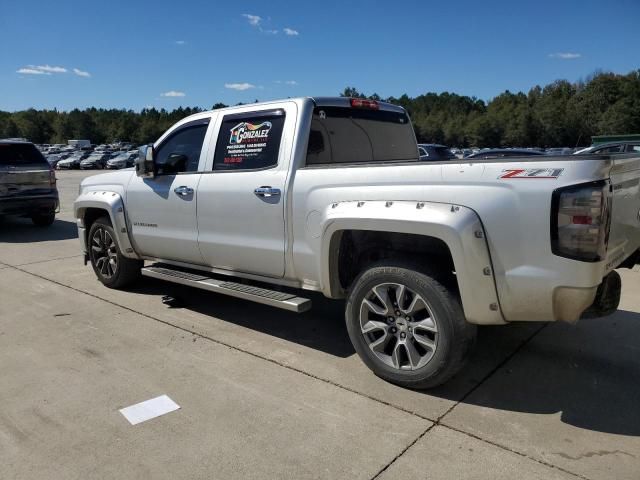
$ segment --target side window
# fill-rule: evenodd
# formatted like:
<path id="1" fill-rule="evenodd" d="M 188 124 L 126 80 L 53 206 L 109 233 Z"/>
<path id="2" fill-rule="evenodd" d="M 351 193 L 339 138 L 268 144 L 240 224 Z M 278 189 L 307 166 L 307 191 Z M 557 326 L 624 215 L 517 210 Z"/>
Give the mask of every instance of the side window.
<path id="1" fill-rule="evenodd" d="M 422 147 L 419 147 L 419 154 L 421 157 L 425 156 L 429 156 L 427 150 Z"/>
<path id="2" fill-rule="evenodd" d="M 168 175 L 185 172 L 193 172 L 197 171 L 200 156 L 205 135 L 210 121 L 206 119 L 187 124 L 181 127 L 170 135 L 155 151 L 155 162 L 157 171 L 157 175 Z"/>
<path id="3" fill-rule="evenodd" d="M 228 115 L 223 118 L 216 145 L 213 170 L 218 171 L 234 171 L 270 168 L 277 165 L 286 112 L 280 109 L 267 111 Z"/>
<path id="4" fill-rule="evenodd" d="M 628 152 L 639 153 L 640 153 L 640 145 L 628 145 L 627 150 Z"/>

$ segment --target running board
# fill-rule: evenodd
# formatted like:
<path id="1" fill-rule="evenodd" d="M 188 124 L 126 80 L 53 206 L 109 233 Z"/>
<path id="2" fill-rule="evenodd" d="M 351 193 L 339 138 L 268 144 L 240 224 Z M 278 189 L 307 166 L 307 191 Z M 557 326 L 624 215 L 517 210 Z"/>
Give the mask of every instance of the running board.
<path id="1" fill-rule="evenodd" d="M 149 277 L 206 290 L 263 304 L 298 313 L 305 312 L 311 308 L 311 300 L 283 292 L 266 289 L 238 283 L 220 280 L 203 274 L 186 272 L 181 270 L 155 266 L 142 267 L 142 275 Z"/>

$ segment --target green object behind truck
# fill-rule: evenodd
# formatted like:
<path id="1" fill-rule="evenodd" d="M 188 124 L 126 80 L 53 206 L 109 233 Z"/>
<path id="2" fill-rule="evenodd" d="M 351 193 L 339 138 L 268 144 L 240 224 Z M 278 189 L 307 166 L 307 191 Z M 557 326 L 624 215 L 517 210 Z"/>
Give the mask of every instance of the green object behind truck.
<path id="1" fill-rule="evenodd" d="M 640 141 L 640 134 L 624 134 L 622 135 L 608 135 L 592 136 L 592 146 L 604 143 L 612 142 L 627 141 Z"/>

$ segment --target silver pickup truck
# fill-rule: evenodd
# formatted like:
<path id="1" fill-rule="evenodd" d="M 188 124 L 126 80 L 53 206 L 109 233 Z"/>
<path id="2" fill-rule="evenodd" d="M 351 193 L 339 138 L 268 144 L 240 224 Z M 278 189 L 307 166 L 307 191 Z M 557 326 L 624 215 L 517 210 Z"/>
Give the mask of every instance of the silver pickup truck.
<path id="1" fill-rule="evenodd" d="M 346 98 L 300 98 L 226 108 L 192 115 L 173 126 L 154 144 L 142 148 L 135 168 L 91 177 L 82 182 L 75 209 L 81 245 L 99 280 L 110 288 L 122 288 L 144 275 L 299 312 L 312 307 L 303 290 L 318 291 L 330 298 L 344 299 L 347 330 L 357 352 L 374 373 L 387 380 L 410 388 L 428 388 L 443 383 L 460 369 L 474 344 L 476 325 L 494 325 L 520 321 L 576 321 L 582 316 L 603 316 L 617 310 L 622 282 L 614 268 L 634 266 L 640 245 L 640 157 L 636 155 L 536 156 L 491 160 L 420 162 L 415 136 L 406 110 L 388 103 Z"/>

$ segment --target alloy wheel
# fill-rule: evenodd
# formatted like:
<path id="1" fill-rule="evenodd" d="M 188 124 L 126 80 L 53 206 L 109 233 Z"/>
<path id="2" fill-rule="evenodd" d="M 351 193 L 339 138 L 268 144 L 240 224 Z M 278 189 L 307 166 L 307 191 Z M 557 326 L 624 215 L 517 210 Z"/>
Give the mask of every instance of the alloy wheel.
<path id="1" fill-rule="evenodd" d="M 117 252 L 117 248 L 115 242 L 110 234 L 106 229 L 100 227 L 95 230 L 91 240 L 91 255 L 92 261 L 99 273 L 105 278 L 110 278 L 116 274 L 118 265 Z"/>
<path id="2" fill-rule="evenodd" d="M 404 285 L 396 283 L 383 283 L 372 287 L 362 300 L 359 314 L 361 332 L 369 348 L 379 360 L 390 367 L 400 370 L 416 370 L 427 364 L 436 352 L 438 341 L 438 333 L 437 322 L 428 303 L 421 295 Z"/>

